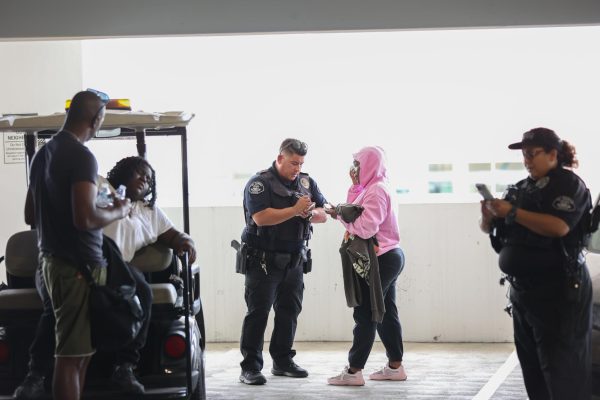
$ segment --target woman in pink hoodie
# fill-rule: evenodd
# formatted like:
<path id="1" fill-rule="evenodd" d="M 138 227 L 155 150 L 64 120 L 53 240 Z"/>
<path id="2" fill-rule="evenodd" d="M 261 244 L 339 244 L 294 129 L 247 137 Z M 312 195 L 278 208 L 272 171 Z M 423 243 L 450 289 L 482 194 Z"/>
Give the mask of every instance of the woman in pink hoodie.
<path id="1" fill-rule="evenodd" d="M 385 153 L 381 147 L 364 147 L 354 155 L 354 163 L 350 171 L 352 185 L 348 191 L 347 202 L 363 206 L 365 211 L 352 223 L 346 223 L 332 211 L 327 212 L 342 223 L 349 234 L 365 239 L 376 237 L 378 243 L 377 258 L 386 312 L 381 323 L 372 321 L 369 288 L 364 279 L 359 279 L 362 293 L 362 304 L 354 308 L 353 316 L 355 321 L 353 344 L 349 352 L 349 363 L 339 375 L 329 378 L 327 383 L 335 385 L 361 386 L 365 383 L 362 372 L 373 345 L 377 331 L 385 347 L 388 360 L 386 365 L 368 377 L 372 380 L 387 380 L 402 381 L 406 379 L 406 374 L 402 365 L 403 349 L 401 328 L 396 303 L 396 281 L 404 266 L 404 255 L 399 245 L 399 233 L 396 214 L 389 190 L 386 185 L 387 178 L 386 174 Z"/>

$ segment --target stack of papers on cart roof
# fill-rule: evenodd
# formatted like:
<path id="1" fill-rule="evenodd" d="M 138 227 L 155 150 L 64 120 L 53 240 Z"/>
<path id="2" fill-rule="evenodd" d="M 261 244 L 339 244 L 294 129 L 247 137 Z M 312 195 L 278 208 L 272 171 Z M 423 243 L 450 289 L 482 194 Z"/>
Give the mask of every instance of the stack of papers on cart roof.
<path id="1" fill-rule="evenodd" d="M 153 113 L 138 111 L 106 110 L 106 114 L 102 129 L 111 129 L 123 127 L 134 128 L 145 128 L 154 129 L 176 127 L 186 127 L 195 114 L 179 111 L 174 111 L 159 113 Z M 28 131 L 55 130 L 60 129 L 64 123 L 65 117 L 65 112 L 46 115 L 34 116 L 0 115 L 0 131 L 8 131 L 19 132 Z"/>

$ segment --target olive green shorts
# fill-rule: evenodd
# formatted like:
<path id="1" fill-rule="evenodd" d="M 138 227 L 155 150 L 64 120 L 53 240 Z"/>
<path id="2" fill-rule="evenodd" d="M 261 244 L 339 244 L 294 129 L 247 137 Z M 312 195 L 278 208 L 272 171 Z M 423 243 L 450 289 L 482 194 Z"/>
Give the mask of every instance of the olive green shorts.
<path id="1" fill-rule="evenodd" d="M 77 265 L 60 258 L 44 255 L 42 259 L 42 266 L 44 278 L 52 303 L 56 321 L 55 326 L 56 343 L 55 356 L 60 357 L 83 357 L 93 355 L 95 350 L 92 346 L 89 310 L 89 296 L 90 288 L 84 276 L 82 276 Z M 106 281 L 106 268 L 98 267 L 92 269 L 92 275 L 97 283 L 104 285 Z"/>

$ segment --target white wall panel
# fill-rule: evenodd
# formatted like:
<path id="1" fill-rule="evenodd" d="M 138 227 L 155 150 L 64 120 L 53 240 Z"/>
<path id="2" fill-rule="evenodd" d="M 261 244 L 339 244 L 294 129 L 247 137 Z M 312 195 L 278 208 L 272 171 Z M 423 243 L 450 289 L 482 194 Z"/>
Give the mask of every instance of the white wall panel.
<path id="1" fill-rule="evenodd" d="M 488 238 L 478 229 L 479 204 L 428 204 L 424 205 L 400 205 L 398 211 L 402 247 L 406 254 L 407 263 L 397 285 L 398 305 L 405 339 L 412 341 L 492 342 L 512 340 L 512 322 L 503 309 L 506 305 L 506 288 L 498 285 L 500 274 L 497 264 L 497 256 L 490 247 Z M 243 226 L 242 209 L 234 207 L 216 208 L 193 208 L 191 214 L 191 231 L 199 249 L 199 260 L 202 270 L 202 296 L 204 305 L 208 341 L 238 341 L 245 308 L 243 297 L 243 276 L 234 273 L 234 252 L 228 245 L 233 238 L 238 239 Z M 353 325 L 352 310 L 346 307 L 338 249 L 343 230 L 339 224 L 329 221 L 324 225 L 316 225 L 312 245 L 314 262 L 313 272 L 305 277 L 305 291 L 304 308 L 299 320 L 296 340 L 350 340 Z M 600 261 L 596 255 L 588 255 L 588 262 L 593 273 L 600 272 Z M 168 214 L 179 224 L 181 219 L 179 209 L 167 209 Z M 273 326 L 270 322 L 266 335 L 268 339 Z"/>

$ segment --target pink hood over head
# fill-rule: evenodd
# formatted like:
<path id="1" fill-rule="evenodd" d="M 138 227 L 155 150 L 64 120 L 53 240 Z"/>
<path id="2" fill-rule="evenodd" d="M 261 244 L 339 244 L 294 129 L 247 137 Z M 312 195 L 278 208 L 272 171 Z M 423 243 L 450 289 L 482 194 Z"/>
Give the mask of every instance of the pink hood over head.
<path id="1" fill-rule="evenodd" d="M 387 180 L 387 172 L 385 151 L 380 146 L 370 146 L 363 148 L 353 155 L 355 160 L 357 160 L 360 164 L 359 177 L 360 185 L 365 188 L 375 183 Z"/>
<path id="2" fill-rule="evenodd" d="M 385 152 L 381 147 L 374 146 L 363 148 L 354 155 L 354 159 L 360 163 L 359 176 L 359 184 L 350 186 L 347 196 L 347 202 L 364 206 L 363 213 L 353 223 L 347 223 L 338 216 L 340 221 L 349 233 L 367 239 L 376 236 L 379 243 L 379 249 L 378 256 L 399 247 L 399 233 L 396 215 L 394 210 L 395 206 L 387 187 L 387 173 Z"/>

